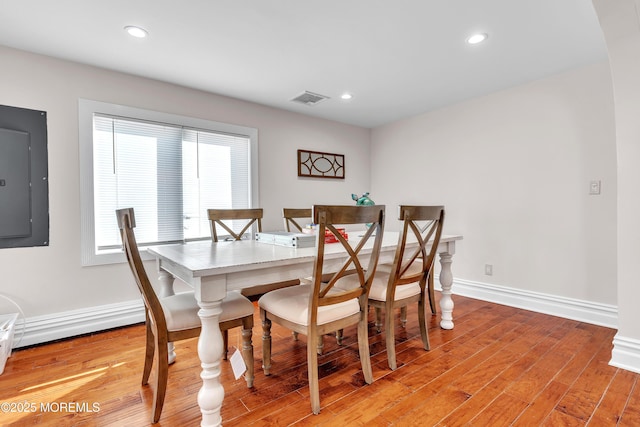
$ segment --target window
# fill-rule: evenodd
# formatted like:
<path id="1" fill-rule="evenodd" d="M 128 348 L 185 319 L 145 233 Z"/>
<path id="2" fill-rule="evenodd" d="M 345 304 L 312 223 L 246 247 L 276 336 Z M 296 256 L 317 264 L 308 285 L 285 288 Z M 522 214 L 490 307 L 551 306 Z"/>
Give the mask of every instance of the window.
<path id="1" fill-rule="evenodd" d="M 82 198 L 82 265 L 92 265 L 123 261 L 120 237 L 115 215 L 117 208 L 134 207 L 136 214 L 136 236 L 140 247 L 157 244 L 181 242 L 211 238 L 206 210 L 210 208 L 248 208 L 257 205 L 257 131 L 253 129 L 80 99 L 81 192 Z"/>

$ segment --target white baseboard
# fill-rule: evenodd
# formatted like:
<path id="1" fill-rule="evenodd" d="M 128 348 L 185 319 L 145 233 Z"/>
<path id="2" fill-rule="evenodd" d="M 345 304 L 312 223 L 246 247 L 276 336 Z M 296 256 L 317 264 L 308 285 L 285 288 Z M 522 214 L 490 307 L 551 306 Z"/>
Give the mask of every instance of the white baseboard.
<path id="1" fill-rule="evenodd" d="M 29 318 L 24 322 L 20 318 L 16 325 L 13 347 L 17 348 L 128 325 L 144 321 L 144 308 L 141 300 L 125 302 Z M 616 306 L 596 303 L 522 290 L 490 284 L 459 279 L 454 279 L 452 291 L 454 295 L 459 295 L 584 322 L 617 329 L 618 312 Z M 640 373 L 640 341 L 616 335 L 613 341 L 614 346 L 610 365 L 634 372 Z M 436 289 L 440 290 L 438 280 L 436 280 Z"/>
<path id="2" fill-rule="evenodd" d="M 459 295 L 532 311 L 617 329 L 618 317 L 617 306 L 597 303 L 553 295 L 528 291 L 485 283 L 459 279 L 454 279 L 452 290 L 455 304 L 455 294 Z"/>
<path id="3" fill-rule="evenodd" d="M 145 321 L 144 306 L 141 300 L 106 305 L 29 318 L 25 319 L 19 318 L 16 324 L 13 343 L 13 349 L 51 341 L 137 323 Z"/>
<path id="4" fill-rule="evenodd" d="M 602 326 L 617 329 L 618 319 L 617 306 L 596 303 L 552 295 L 526 291 L 490 284 L 459 279 L 455 279 L 452 287 L 453 297 L 455 304 L 455 295 L 459 295 L 542 313 Z M 610 365 L 633 372 L 640 373 L 640 340 L 623 337 L 618 333 L 613 340 L 613 347 Z"/>
<path id="5" fill-rule="evenodd" d="M 22 347 L 141 322 L 144 322 L 144 308 L 141 300 L 106 305 L 29 318 L 24 322 L 20 318 L 16 325 L 14 348 Z M 456 294 L 482 300 L 599 325 L 617 329 L 617 306 L 601 304 L 521 290 L 490 284 L 459 279 L 454 279 L 453 287 L 454 303 Z M 624 353 L 629 352 L 629 345 L 625 345 Z M 439 289 L 439 283 L 436 276 L 436 289 Z"/>
<path id="6" fill-rule="evenodd" d="M 640 340 L 622 337 L 618 332 L 613 341 L 614 347 L 612 351 L 612 358 L 609 363 L 612 366 L 631 371 L 636 373 L 640 373 Z"/>

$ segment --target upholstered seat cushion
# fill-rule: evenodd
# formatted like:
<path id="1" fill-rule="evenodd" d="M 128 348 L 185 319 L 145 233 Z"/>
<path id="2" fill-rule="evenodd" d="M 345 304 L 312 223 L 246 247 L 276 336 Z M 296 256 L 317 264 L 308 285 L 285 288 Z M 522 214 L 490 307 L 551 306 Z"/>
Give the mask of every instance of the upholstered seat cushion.
<path id="1" fill-rule="evenodd" d="M 198 315 L 199 307 L 197 303 L 193 292 L 184 292 L 172 296 L 166 297 L 160 299 L 166 319 L 168 330 L 174 331 L 188 329 L 201 326 L 201 322 Z M 222 313 L 219 320 L 221 322 L 231 319 L 243 317 L 253 314 L 253 303 L 236 291 L 228 292 L 222 303 Z"/>
<path id="2" fill-rule="evenodd" d="M 254 306 L 252 302 L 238 291 L 229 291 L 222 303 L 222 313 L 219 320 L 221 322 L 228 320 L 245 317 L 253 314 L 254 310 Z"/>
<path id="3" fill-rule="evenodd" d="M 195 298 L 193 292 L 185 292 L 159 299 L 165 315 L 168 330 L 172 331 L 188 329 L 201 326 L 200 319 L 197 314 L 199 308 Z"/>
<path id="4" fill-rule="evenodd" d="M 414 275 L 420 273 L 422 266 L 422 260 L 418 259 L 418 260 L 414 261 L 409 268 L 405 274 L 407 276 Z M 381 272 L 390 273 L 393 267 L 393 263 L 380 263 L 376 268 L 376 273 Z"/>
<path id="5" fill-rule="evenodd" d="M 383 273 L 379 274 L 376 272 L 372 286 L 369 293 L 369 299 L 380 301 L 385 301 L 389 276 L 389 273 Z M 421 290 L 418 282 L 396 286 L 395 295 L 394 294 L 395 300 L 399 300 L 420 294 Z"/>
<path id="6" fill-rule="evenodd" d="M 259 299 L 258 303 L 260 307 L 268 312 L 284 319 L 304 326 L 308 326 L 309 304 L 310 293 L 313 286 L 306 284 L 284 288 L 268 292 Z M 355 298 L 351 300 L 328 306 L 319 307 L 317 324 L 321 325 L 358 313 L 360 309 L 358 301 Z"/>
<path id="7" fill-rule="evenodd" d="M 389 263 L 388 267 L 377 268 L 369 294 L 369 299 L 380 301 L 385 301 L 389 277 L 391 269 L 391 265 Z M 417 282 L 404 285 L 396 286 L 395 297 L 396 300 L 403 299 L 414 295 L 418 295 L 421 291 L 419 284 Z M 355 275 L 349 275 L 340 279 L 336 286 L 343 289 L 352 289 L 359 286 L 359 278 Z M 413 266 L 409 269 L 418 272 L 419 268 L 414 270 Z"/>

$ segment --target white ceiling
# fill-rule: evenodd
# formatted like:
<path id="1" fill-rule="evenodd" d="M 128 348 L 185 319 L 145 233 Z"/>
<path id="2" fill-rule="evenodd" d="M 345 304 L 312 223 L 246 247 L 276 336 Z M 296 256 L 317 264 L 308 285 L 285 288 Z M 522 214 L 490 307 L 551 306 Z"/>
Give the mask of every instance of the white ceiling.
<path id="1" fill-rule="evenodd" d="M 366 127 L 373 127 L 498 90 L 606 59 L 606 47 L 590 0 L 177 0 L 0 0 L 0 44 L 15 48 L 160 80 L 301 113 Z M 331 97 L 313 107 L 289 101 L 306 90 Z M 148 30 L 149 38 L 133 39 L 122 28 L 127 25 L 138 25 Z M 489 33 L 489 39 L 479 46 L 466 45 L 465 38 L 477 31 Z M 355 97 L 349 101 L 340 100 L 340 93 L 350 91 Z"/>

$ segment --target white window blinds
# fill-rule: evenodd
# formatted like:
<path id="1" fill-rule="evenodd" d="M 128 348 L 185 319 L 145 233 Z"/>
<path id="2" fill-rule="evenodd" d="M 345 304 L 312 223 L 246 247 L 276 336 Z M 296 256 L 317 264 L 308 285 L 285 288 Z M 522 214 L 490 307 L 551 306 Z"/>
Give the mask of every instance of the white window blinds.
<path id="1" fill-rule="evenodd" d="M 133 206 L 136 216 L 136 236 L 140 246 L 163 243 L 177 242 L 210 237 L 209 224 L 206 212 L 207 208 L 251 208 L 250 141 L 248 136 L 226 134 L 174 125 L 99 114 L 93 115 L 94 210 L 95 216 L 95 253 L 122 247 L 115 217 L 115 209 Z"/>

